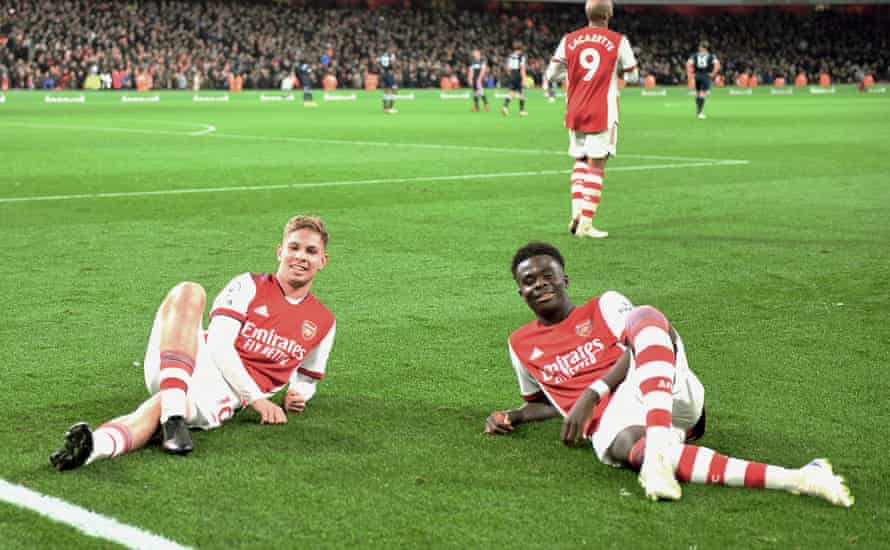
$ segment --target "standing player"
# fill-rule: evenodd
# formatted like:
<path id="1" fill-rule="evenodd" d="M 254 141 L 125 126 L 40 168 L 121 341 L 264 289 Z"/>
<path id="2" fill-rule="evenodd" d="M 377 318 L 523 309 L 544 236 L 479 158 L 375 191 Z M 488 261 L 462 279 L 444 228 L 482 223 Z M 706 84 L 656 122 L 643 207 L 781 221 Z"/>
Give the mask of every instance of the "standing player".
<path id="1" fill-rule="evenodd" d="M 610 290 L 576 307 L 567 294 L 568 278 L 564 271 L 565 262 L 559 250 L 547 243 L 529 243 L 514 254 L 511 270 L 521 295 L 537 319 L 515 330 L 509 338 L 509 352 L 525 405 L 519 409 L 493 412 L 486 421 L 486 434 L 510 434 L 518 424 L 564 416 L 561 440 L 571 446 L 581 437 L 590 438 L 598 458 L 606 464 L 639 470 L 639 480 L 648 498 L 677 500 L 682 496 L 678 481 L 781 490 L 820 497 L 838 506 L 850 507 L 854 501 L 842 478 L 834 474 L 829 463 L 820 458 L 796 470 L 728 457 L 707 448 L 687 444 L 705 434 L 704 388 L 687 363 L 682 339 L 659 311 L 650 306 L 634 307 L 623 295 Z"/>
<path id="2" fill-rule="evenodd" d="M 311 64 L 304 60 L 299 63 L 297 67 L 298 75 L 303 91 L 303 95 L 304 107 L 318 107 L 317 103 L 313 99 L 312 85 L 313 83 L 313 68 Z"/>
<path id="3" fill-rule="evenodd" d="M 479 112 L 479 103 L 480 97 L 487 112 L 491 109 L 484 90 L 484 79 L 488 71 L 487 62 L 482 58 L 480 50 L 474 48 L 467 76 L 468 81 L 473 89 L 473 100 L 474 104 L 472 112 Z"/>
<path id="4" fill-rule="evenodd" d="M 520 116 L 526 116 L 525 105 L 525 101 L 524 84 L 526 76 L 526 56 L 522 51 L 521 46 L 518 42 L 514 42 L 513 47 L 513 51 L 508 58 L 507 63 L 508 75 L 508 86 L 509 90 L 502 109 L 502 114 L 506 116 L 509 114 L 509 104 L 515 95 L 519 94 Z"/>
<path id="5" fill-rule="evenodd" d="M 180 283 L 169 292 L 157 312 L 149 340 L 144 365 L 145 383 L 152 396 L 132 413 L 109 421 L 92 432 L 86 423 L 77 423 L 66 432 L 64 445 L 49 458 L 52 465 L 59 470 L 73 469 L 100 459 L 111 458 L 145 446 L 159 427 L 162 432 L 162 448 L 170 454 L 187 454 L 194 449 L 189 428 L 209 430 L 219 426 L 248 405 L 258 413 L 262 424 L 280 424 L 288 422 L 285 410 L 300 414 L 316 391 L 316 382 L 323 377 L 335 334 L 335 317 L 310 291 L 316 273 L 326 265 L 327 229 L 318 217 L 296 216 L 288 221 L 277 253 L 279 264 L 275 274 L 244 273 L 235 277 L 216 298 L 210 313 L 211 321 L 205 335 L 202 324 L 206 296 L 203 287 L 193 282 Z M 283 410 L 269 398 L 288 384 Z"/>
<path id="6" fill-rule="evenodd" d="M 618 126 L 618 76 L 631 84 L 639 81 L 636 58 L 626 37 L 607 28 L 613 13 L 612 0 L 587 0 L 585 9 L 589 25 L 563 36 L 546 72 L 546 80 L 551 82 L 563 78 L 568 80 L 565 126 L 569 131 L 569 154 L 576 159 L 571 178 L 572 217 L 569 226 L 570 233 L 580 238 L 603 238 L 608 236 L 608 232 L 595 229 L 591 223 L 601 199 L 605 165 L 608 158 L 616 154 Z"/>
<path id="7" fill-rule="evenodd" d="M 378 60 L 383 72 L 382 77 L 382 84 L 384 93 L 383 98 L 383 112 L 389 114 L 397 114 L 398 112 L 394 107 L 394 103 L 398 87 L 394 73 L 394 64 L 396 60 L 395 54 L 388 51 L 380 56 Z"/>
<path id="8" fill-rule="evenodd" d="M 687 71 L 689 75 L 694 76 L 695 87 L 696 91 L 696 101 L 697 115 L 698 119 L 706 119 L 703 109 L 706 97 L 709 91 L 712 79 L 716 77 L 721 65 L 716 56 L 708 51 L 708 42 L 702 42 L 699 46 L 699 51 L 688 58 L 687 65 Z"/>

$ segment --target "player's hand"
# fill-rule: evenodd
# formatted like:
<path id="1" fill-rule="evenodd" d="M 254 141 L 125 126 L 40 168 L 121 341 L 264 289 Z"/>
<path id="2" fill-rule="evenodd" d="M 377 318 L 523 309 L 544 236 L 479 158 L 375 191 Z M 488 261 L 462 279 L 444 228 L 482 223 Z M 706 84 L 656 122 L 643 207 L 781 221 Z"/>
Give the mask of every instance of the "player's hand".
<path id="1" fill-rule="evenodd" d="M 484 432 L 485 434 L 494 435 L 508 435 L 513 432 L 514 428 L 507 412 L 503 411 L 495 411 L 488 416 Z"/>
<path id="2" fill-rule="evenodd" d="M 287 417 L 283 409 L 268 399 L 263 398 L 257 400 L 250 404 L 253 409 L 261 415 L 260 424 L 282 424 L 287 423 Z"/>
<path id="3" fill-rule="evenodd" d="M 586 390 L 576 402 L 564 420 L 560 437 L 564 445 L 569 446 L 577 446 L 579 440 L 583 438 L 584 434 L 584 429 L 599 399 L 598 394 L 591 390 Z"/>
<path id="4" fill-rule="evenodd" d="M 295 390 L 290 390 L 285 394 L 284 405 L 284 409 L 288 412 L 300 413 L 304 411 L 306 407 L 306 401 L 304 396 L 299 392 Z"/>

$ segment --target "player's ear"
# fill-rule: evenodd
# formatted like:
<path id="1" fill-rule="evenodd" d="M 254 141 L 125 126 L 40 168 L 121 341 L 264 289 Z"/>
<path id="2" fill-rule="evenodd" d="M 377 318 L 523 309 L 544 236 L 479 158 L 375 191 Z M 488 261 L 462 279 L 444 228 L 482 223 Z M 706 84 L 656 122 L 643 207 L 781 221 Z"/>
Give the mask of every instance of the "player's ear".
<path id="1" fill-rule="evenodd" d="M 281 245 L 279 244 L 277 247 L 277 253 L 276 253 L 278 261 L 281 261 L 282 259 L 282 255 L 283 249 Z"/>
<path id="2" fill-rule="evenodd" d="M 569 287 L 569 278 L 568 276 L 564 274 L 563 277 L 565 289 Z"/>
<path id="3" fill-rule="evenodd" d="M 325 267 L 328 261 L 328 256 L 325 252 L 321 257 L 321 264 L 318 269 L 321 270 Z"/>

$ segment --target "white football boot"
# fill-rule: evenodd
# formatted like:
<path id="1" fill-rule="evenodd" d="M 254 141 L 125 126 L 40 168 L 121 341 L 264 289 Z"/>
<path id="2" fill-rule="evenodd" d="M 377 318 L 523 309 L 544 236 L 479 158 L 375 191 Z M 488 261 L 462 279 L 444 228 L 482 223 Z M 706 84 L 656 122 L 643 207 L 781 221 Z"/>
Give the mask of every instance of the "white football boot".
<path id="1" fill-rule="evenodd" d="M 645 457 L 638 479 L 640 484 L 644 489 L 646 498 L 654 501 L 661 500 L 679 500 L 683 494 L 681 488 L 675 477 L 673 467 L 661 451 Z"/>
<path id="2" fill-rule="evenodd" d="M 793 487 L 788 490 L 793 494 L 798 495 L 802 494 L 816 497 L 820 497 L 834 505 L 848 508 L 852 506 L 855 500 L 845 482 L 844 477 L 834 474 L 831 464 L 827 459 L 821 458 L 812 461 L 798 470 L 798 475 Z"/>
<path id="3" fill-rule="evenodd" d="M 574 234 L 576 237 L 583 238 L 603 238 L 608 237 L 609 233 L 608 232 L 599 230 L 592 226 L 591 222 L 588 220 L 582 220 L 575 229 Z"/>

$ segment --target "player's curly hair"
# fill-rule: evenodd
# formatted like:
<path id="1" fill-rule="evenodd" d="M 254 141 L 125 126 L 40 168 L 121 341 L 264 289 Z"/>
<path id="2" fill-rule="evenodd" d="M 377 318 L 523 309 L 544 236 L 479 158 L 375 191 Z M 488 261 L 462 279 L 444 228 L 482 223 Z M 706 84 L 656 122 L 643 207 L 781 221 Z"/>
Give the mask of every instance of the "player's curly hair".
<path id="1" fill-rule="evenodd" d="M 517 250 L 512 259 L 511 272 L 515 279 L 518 265 L 529 258 L 534 256 L 545 255 L 550 256 L 556 260 L 564 270 L 565 266 L 565 261 L 559 250 L 551 244 L 542 242 L 530 242 Z"/>
<path id="2" fill-rule="evenodd" d="M 323 244 L 327 248 L 329 237 L 325 224 L 320 217 L 312 216 L 297 215 L 291 218 L 285 225 L 283 233 L 285 240 L 289 233 L 302 229 L 309 229 L 319 234 L 322 238 Z"/>

